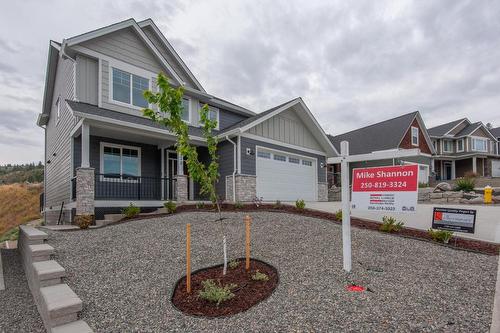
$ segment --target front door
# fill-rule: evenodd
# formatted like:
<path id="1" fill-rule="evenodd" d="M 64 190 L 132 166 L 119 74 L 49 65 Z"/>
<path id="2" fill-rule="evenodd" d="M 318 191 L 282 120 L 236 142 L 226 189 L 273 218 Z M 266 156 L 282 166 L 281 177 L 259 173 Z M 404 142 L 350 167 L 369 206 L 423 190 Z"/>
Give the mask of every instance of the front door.
<path id="1" fill-rule="evenodd" d="M 175 190 L 174 185 L 174 180 L 177 173 L 178 162 L 177 159 L 177 152 L 167 151 L 167 157 L 166 155 L 167 160 L 166 167 L 167 165 L 166 176 L 167 174 L 166 196 L 169 199 L 173 199 L 174 197 Z"/>
<path id="2" fill-rule="evenodd" d="M 447 180 L 451 180 L 452 168 L 452 167 L 451 163 L 445 163 L 444 166 L 445 172 L 444 172 L 445 174 L 445 178 L 443 179 Z"/>

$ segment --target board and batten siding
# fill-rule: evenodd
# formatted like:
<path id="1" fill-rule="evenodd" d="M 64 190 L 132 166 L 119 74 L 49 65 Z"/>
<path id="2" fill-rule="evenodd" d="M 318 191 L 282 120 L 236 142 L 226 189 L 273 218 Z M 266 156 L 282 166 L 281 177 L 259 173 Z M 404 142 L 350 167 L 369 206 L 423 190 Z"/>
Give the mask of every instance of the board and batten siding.
<path id="1" fill-rule="evenodd" d="M 98 60 L 78 54 L 76 57 L 76 89 L 77 99 L 82 102 L 85 102 L 90 104 L 97 105 L 98 103 Z"/>
<path id="2" fill-rule="evenodd" d="M 291 109 L 283 112 L 263 122 L 248 130 L 249 133 L 282 142 L 298 146 L 312 149 L 320 151 L 322 150 L 321 146 L 310 131 L 303 123 L 301 119 L 296 115 L 295 111 Z"/>
<path id="3" fill-rule="evenodd" d="M 45 160 L 46 176 L 44 193 L 45 191 L 46 208 L 58 209 L 63 201 L 67 204 L 70 199 L 71 155 L 71 141 L 70 132 L 78 120 L 72 114 L 65 101 L 67 99 L 74 99 L 74 91 L 73 64 L 70 60 L 59 58 L 58 62 L 51 110 L 49 120 L 46 127 L 46 153 Z M 58 122 L 57 118 L 57 113 L 56 102 L 59 97 L 60 101 L 60 118 Z M 50 163 L 46 162 L 50 159 Z"/>

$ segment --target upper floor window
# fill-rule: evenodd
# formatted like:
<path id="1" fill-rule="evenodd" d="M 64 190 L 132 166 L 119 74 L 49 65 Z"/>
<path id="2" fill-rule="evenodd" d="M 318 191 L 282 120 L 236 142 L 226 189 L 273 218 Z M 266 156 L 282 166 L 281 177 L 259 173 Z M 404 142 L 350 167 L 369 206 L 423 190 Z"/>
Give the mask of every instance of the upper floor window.
<path id="1" fill-rule="evenodd" d="M 437 140 L 433 140 L 432 143 L 435 150 L 436 152 L 437 150 Z"/>
<path id="2" fill-rule="evenodd" d="M 149 105 L 143 96 L 143 92 L 149 89 L 149 79 L 115 68 L 112 68 L 112 99 L 115 101 L 126 104 L 141 108 L 145 108 Z"/>
<path id="3" fill-rule="evenodd" d="M 451 140 L 444 140 L 442 141 L 443 143 L 443 152 L 451 152 L 453 151 L 452 142 Z"/>
<path id="4" fill-rule="evenodd" d="M 472 138 L 471 140 L 472 150 L 475 151 L 483 152 L 487 152 L 487 139 L 481 138 Z"/>
<path id="5" fill-rule="evenodd" d="M 411 130 L 411 142 L 413 146 L 418 146 L 419 144 L 419 131 L 418 127 L 413 127 L 412 125 Z"/>
<path id="6" fill-rule="evenodd" d="M 185 98 L 183 98 L 182 101 L 182 108 L 183 110 L 181 115 L 181 119 L 189 123 L 190 121 L 190 103 L 189 99 Z"/>
<path id="7" fill-rule="evenodd" d="M 464 150 L 464 139 L 460 139 L 456 141 L 456 144 L 457 152 L 463 152 Z"/>
<path id="8" fill-rule="evenodd" d="M 215 129 L 219 130 L 219 109 L 212 106 L 209 106 L 209 111 L 208 116 L 210 120 L 215 120 L 217 123 L 217 125 Z M 199 106 L 201 109 L 204 105 L 204 103 L 200 103 Z"/>

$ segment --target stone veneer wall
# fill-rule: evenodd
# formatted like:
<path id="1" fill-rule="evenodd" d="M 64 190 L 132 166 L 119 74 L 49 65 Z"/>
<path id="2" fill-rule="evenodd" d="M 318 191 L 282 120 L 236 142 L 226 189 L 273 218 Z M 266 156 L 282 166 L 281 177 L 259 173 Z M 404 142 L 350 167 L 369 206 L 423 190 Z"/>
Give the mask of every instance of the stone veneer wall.
<path id="1" fill-rule="evenodd" d="M 94 168 L 77 168 L 76 173 L 76 215 L 94 215 L 95 179 L 95 175 Z"/>
<path id="2" fill-rule="evenodd" d="M 252 175 L 243 175 L 239 174 L 235 176 L 236 194 L 236 201 L 246 202 L 253 201 L 256 196 L 256 176 Z M 226 176 L 226 201 L 233 201 L 233 176 Z"/>
<path id="3" fill-rule="evenodd" d="M 188 201 L 189 197 L 188 196 L 188 177 L 185 175 L 177 175 L 176 177 L 175 175 L 176 183 L 176 201 L 181 202 Z"/>
<path id="4" fill-rule="evenodd" d="M 329 201 L 328 200 L 328 184 L 326 183 L 320 183 L 322 182 L 318 183 L 318 201 L 323 202 Z"/>

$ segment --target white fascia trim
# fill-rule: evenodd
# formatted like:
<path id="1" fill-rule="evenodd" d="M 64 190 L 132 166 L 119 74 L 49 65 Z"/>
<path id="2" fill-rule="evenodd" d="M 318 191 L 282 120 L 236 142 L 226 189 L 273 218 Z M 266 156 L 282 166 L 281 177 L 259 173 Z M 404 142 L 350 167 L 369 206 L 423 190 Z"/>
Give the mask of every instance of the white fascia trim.
<path id="1" fill-rule="evenodd" d="M 468 124 L 471 124 L 469 120 L 466 118 L 463 119 L 463 120 L 458 123 L 452 128 L 443 135 L 443 136 L 450 135 L 448 134 L 460 125 L 465 121 L 467 121 Z"/>
<path id="2" fill-rule="evenodd" d="M 478 129 L 483 128 L 488 135 L 495 141 L 497 141 L 496 137 L 491 133 L 485 125 L 481 123 L 476 129 L 469 134 L 470 137 L 473 137 L 473 135 Z"/>
<path id="3" fill-rule="evenodd" d="M 76 125 L 71 129 L 70 134 L 69 136 L 72 137 L 78 136 L 78 134 L 81 129 L 82 125 L 84 121 L 83 117 L 82 119 L 80 119 Z M 66 103 L 68 108 L 71 110 L 68 103 Z"/>
<path id="4" fill-rule="evenodd" d="M 252 139 L 258 141 L 272 144 L 278 146 L 280 146 L 296 150 L 310 153 L 326 157 L 327 155 L 324 151 L 320 151 L 312 149 L 294 145 L 271 139 L 263 137 L 248 133 L 244 133 L 240 134 L 240 136 L 245 138 Z"/>
<path id="5" fill-rule="evenodd" d="M 142 27 L 148 26 L 152 27 L 154 31 L 166 47 L 193 81 L 196 85 L 199 90 L 203 92 L 206 92 L 204 88 L 177 53 L 170 43 L 156 25 L 150 18 L 145 20 L 137 23 L 139 27 L 144 28 Z"/>
<path id="6" fill-rule="evenodd" d="M 167 70 L 172 77 L 180 84 L 183 85 L 185 84 L 181 78 L 177 74 L 166 60 L 159 52 L 142 30 L 133 19 L 128 19 L 128 20 L 105 27 L 80 35 L 66 40 L 68 46 L 72 46 L 83 42 L 92 39 L 129 27 L 131 27 L 136 31 L 153 53 Z"/>

